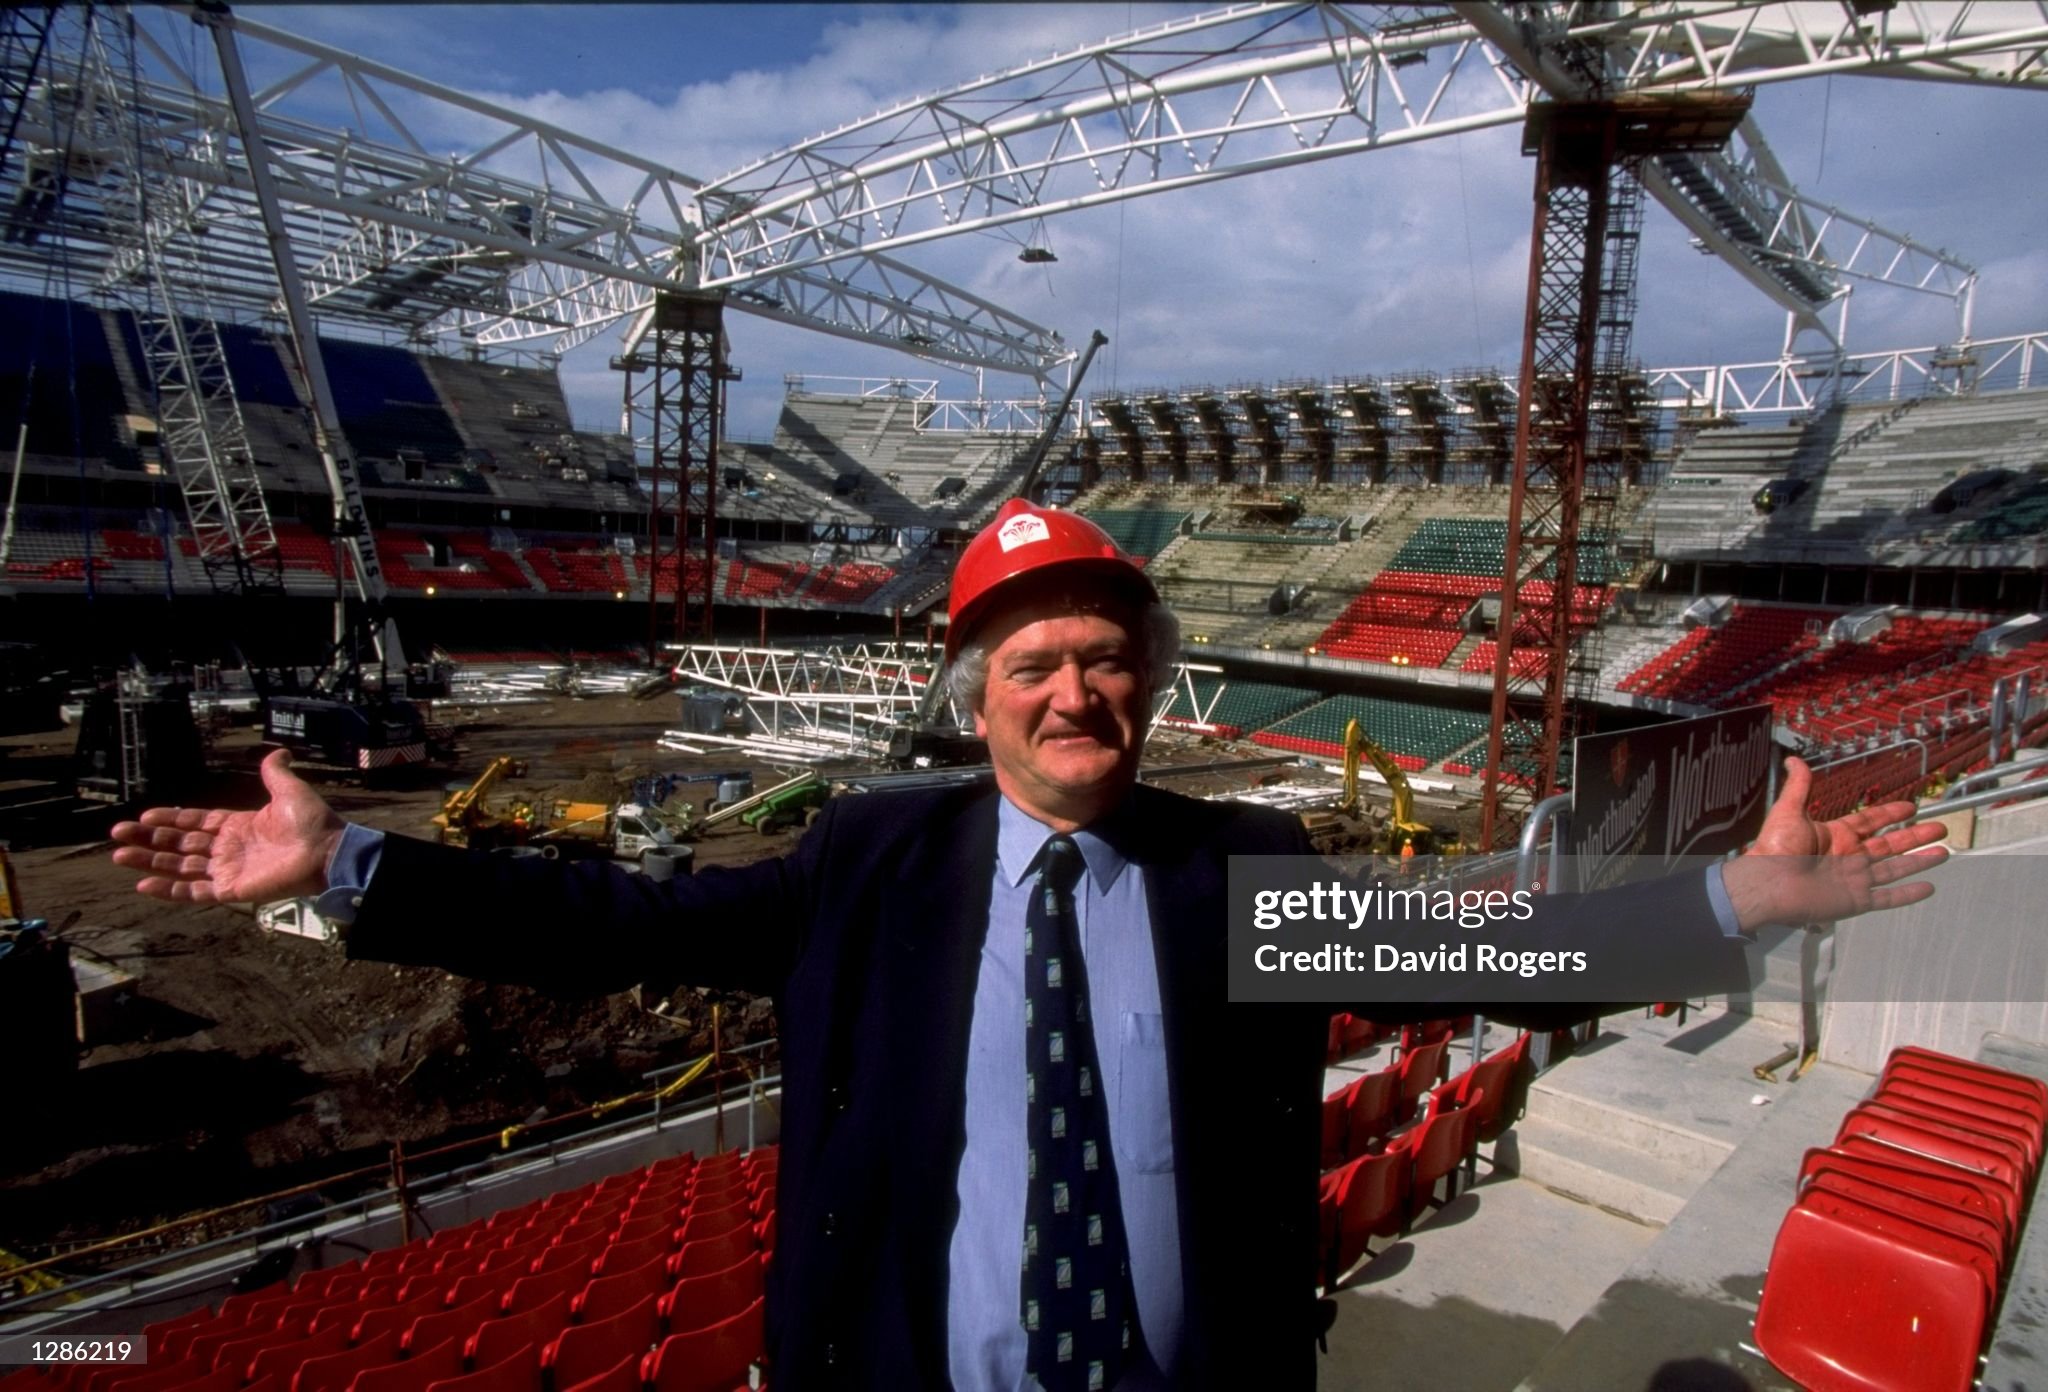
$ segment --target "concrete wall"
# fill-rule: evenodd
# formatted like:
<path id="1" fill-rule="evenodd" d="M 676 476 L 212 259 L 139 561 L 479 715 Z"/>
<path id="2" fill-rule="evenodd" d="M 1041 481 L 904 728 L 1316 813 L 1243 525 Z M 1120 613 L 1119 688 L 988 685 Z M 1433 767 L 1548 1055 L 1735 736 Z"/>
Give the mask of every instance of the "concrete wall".
<path id="1" fill-rule="evenodd" d="M 1987 1031 L 2048 1045 L 2048 800 L 1977 817 L 1971 848 L 1930 877 L 1938 886 L 1934 898 L 1908 909 L 1849 922 L 1834 931 L 1824 949 L 1822 1059 L 1875 1074 L 1895 1047 L 1910 1043 L 1973 1059 Z"/>

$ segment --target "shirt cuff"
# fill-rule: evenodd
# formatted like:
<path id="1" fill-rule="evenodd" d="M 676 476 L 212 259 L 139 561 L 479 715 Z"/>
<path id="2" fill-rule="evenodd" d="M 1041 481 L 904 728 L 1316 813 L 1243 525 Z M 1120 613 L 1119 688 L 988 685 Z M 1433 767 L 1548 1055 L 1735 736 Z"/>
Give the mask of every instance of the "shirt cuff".
<path id="1" fill-rule="evenodd" d="M 1706 868 L 1706 890 L 1714 915 L 1724 934 L 1731 937 L 1746 937 L 1724 883 L 1723 872 L 1723 863 L 1717 862 Z"/>
<path id="2" fill-rule="evenodd" d="M 351 925 L 380 861 L 386 833 L 348 822 L 328 862 L 326 876 L 329 888 L 315 900 L 316 909 L 323 916 L 342 925 Z"/>

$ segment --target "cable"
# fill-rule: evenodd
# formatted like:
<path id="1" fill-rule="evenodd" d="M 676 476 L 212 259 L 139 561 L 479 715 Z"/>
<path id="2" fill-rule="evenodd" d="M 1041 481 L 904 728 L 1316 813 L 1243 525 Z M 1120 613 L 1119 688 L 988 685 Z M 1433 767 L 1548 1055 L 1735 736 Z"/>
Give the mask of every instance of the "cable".
<path id="1" fill-rule="evenodd" d="M 1832 72 L 1826 76 L 1824 87 L 1822 127 L 1817 167 L 1814 182 L 1817 187 L 1824 175 L 1831 110 Z"/>

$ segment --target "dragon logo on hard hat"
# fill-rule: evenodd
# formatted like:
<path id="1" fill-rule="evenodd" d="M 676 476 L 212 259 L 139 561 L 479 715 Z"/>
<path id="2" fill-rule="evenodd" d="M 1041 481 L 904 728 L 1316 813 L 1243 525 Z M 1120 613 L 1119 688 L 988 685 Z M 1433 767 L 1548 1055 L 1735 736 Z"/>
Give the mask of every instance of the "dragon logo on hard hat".
<path id="1" fill-rule="evenodd" d="M 1006 553 L 1019 546 L 1050 539 L 1050 531 L 1043 518 L 1029 513 L 1021 513 L 999 527 L 997 537 L 1002 550 Z"/>

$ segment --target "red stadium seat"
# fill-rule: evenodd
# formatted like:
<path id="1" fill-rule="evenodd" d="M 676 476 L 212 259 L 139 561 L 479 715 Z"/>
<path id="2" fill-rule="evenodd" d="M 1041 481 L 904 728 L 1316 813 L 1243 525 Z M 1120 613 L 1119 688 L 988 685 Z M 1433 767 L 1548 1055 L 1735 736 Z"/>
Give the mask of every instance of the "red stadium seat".
<path id="1" fill-rule="evenodd" d="M 666 1273 L 667 1257 L 665 1252 L 635 1267 L 624 1268 L 595 1277 L 572 1300 L 572 1314 L 579 1323 L 588 1323 L 609 1318 L 633 1306 L 644 1296 L 660 1296 L 670 1283 Z"/>
<path id="2" fill-rule="evenodd" d="M 244 1332 L 242 1336 L 234 1339 L 222 1341 L 215 1346 L 213 1361 L 214 1367 L 234 1367 L 245 1372 L 251 1359 L 263 1349 L 294 1343 L 306 1336 L 306 1325 L 266 1329 L 259 1333 Z"/>
<path id="3" fill-rule="evenodd" d="M 400 1355 L 399 1335 L 388 1330 L 366 1342 L 334 1353 L 308 1359 L 300 1365 L 290 1382 L 287 1392 L 345 1392 L 359 1372 L 397 1362 Z"/>
<path id="4" fill-rule="evenodd" d="M 1456 1196 L 1456 1174 L 1476 1145 L 1477 1120 L 1484 1095 L 1482 1090 L 1474 1090 L 1467 1105 L 1448 1100 L 1445 1110 L 1434 1110 L 1420 1125 L 1396 1138 L 1388 1146 L 1388 1154 L 1405 1154 L 1413 1159 L 1413 1171 L 1410 1177 L 1408 1211 L 1411 1220 L 1422 1208 L 1433 1204 L 1435 1187 L 1439 1180 L 1446 1181 L 1445 1202 Z"/>
<path id="5" fill-rule="evenodd" d="M 564 1243 L 548 1247 L 537 1256 L 530 1269 L 532 1277 L 569 1270 L 587 1275 L 592 1265 L 609 1244 L 603 1234 L 572 1243 Z"/>
<path id="6" fill-rule="evenodd" d="M 1354 1158 L 1366 1151 L 1371 1144 L 1389 1134 L 1395 1122 L 1402 1076 L 1397 1065 L 1358 1077 L 1341 1095 L 1346 1098 L 1345 1147 L 1344 1159 Z"/>
<path id="7" fill-rule="evenodd" d="M 1910 1219 L 1979 1247 L 1993 1261 L 1995 1270 L 2003 1272 L 2007 1259 L 2007 1248 L 2003 1232 L 1994 1220 L 1903 1190 L 1837 1171 L 1823 1171 L 1812 1179 L 1811 1189 L 1840 1195 L 1869 1207 Z"/>
<path id="8" fill-rule="evenodd" d="M 1986 1203 L 2000 1214 L 2008 1231 L 2016 1231 L 2022 1205 L 2018 1194 L 2001 1181 L 1976 1169 L 1885 1142 L 1874 1135 L 1851 1130 L 1846 1123 L 1829 1150 L 1859 1159 L 1898 1166 L 1946 1179 L 1961 1180 L 1977 1188 Z"/>
<path id="9" fill-rule="evenodd" d="M 1787 1215 L 1770 1257 L 1755 1327 L 1756 1343 L 1776 1367 L 1806 1387 L 1970 1389 L 1992 1299 L 1981 1268 L 1948 1236 L 1896 1217 L 1886 1220 L 1836 1195 L 1804 1194 Z"/>
<path id="10" fill-rule="evenodd" d="M 1880 1082 L 1881 1088 L 1895 1081 L 1913 1083 L 1937 1089 L 1954 1096 L 2002 1106 L 2028 1117 L 2037 1129 L 2048 1125 L 2048 1103 L 2043 1103 L 2036 1094 L 1980 1075 L 1968 1075 L 1933 1067 L 1918 1059 L 1895 1056 L 1887 1065 Z"/>
<path id="11" fill-rule="evenodd" d="M 505 1315 L 516 1315 L 550 1302 L 557 1296 L 571 1297 L 582 1290 L 590 1278 L 587 1262 L 583 1264 L 565 1264 L 552 1270 L 521 1278 L 510 1285 L 502 1298 L 501 1309 Z"/>
<path id="12" fill-rule="evenodd" d="M 1894 1051 L 1887 1065 L 1887 1076 L 1895 1066 L 1911 1063 L 1954 1074 L 1986 1085 L 2016 1090 L 2030 1095 L 2044 1107 L 2048 1109 L 2048 1083 L 2023 1075 L 1914 1046 L 1902 1046 Z"/>
<path id="13" fill-rule="evenodd" d="M 471 1369 L 482 1370 L 527 1348 L 531 1349 L 537 1370 L 539 1350 L 569 1323 L 569 1297 L 564 1294 L 524 1311 L 487 1322 L 480 1326 L 464 1346 L 465 1356 Z"/>
<path id="14" fill-rule="evenodd" d="M 669 1260 L 667 1275 L 673 1280 L 703 1275 L 725 1269 L 755 1250 L 757 1241 L 756 1233 L 749 1227 L 740 1227 L 716 1237 L 687 1244 L 678 1250 Z"/>
<path id="15" fill-rule="evenodd" d="M 701 1209 L 694 1206 L 679 1232 L 677 1245 L 682 1246 L 697 1241 L 720 1236 L 737 1228 L 746 1226 L 752 1221 L 745 1196 L 742 1192 L 735 1201 L 714 1209 Z"/>
<path id="16" fill-rule="evenodd" d="M 2018 1194 L 2026 1192 L 2024 1154 L 2006 1142 L 1868 1101 L 1847 1115 L 1838 1135 L 1866 1134 L 1886 1143 L 1983 1172 Z"/>
<path id="17" fill-rule="evenodd" d="M 565 1387 L 558 1381 L 555 1385 L 558 1392 L 639 1392 L 642 1387 L 640 1368 L 644 1355 L 636 1354 L 608 1370 L 584 1381 Z"/>
<path id="18" fill-rule="evenodd" d="M 1405 1121 L 1414 1116 L 1418 1101 L 1432 1089 L 1441 1078 L 1448 1043 L 1447 1039 L 1421 1045 L 1403 1054 L 1399 1060 L 1400 1082 L 1396 1096 L 1395 1113 L 1397 1121 Z"/>
<path id="19" fill-rule="evenodd" d="M 1321 1135 L 1320 1168 L 1329 1171 L 1344 1160 L 1348 1095 L 1354 1084 L 1335 1094 L 1325 1097 L 1321 1104 Z"/>
<path id="20" fill-rule="evenodd" d="M 1406 1156 L 1393 1154 L 1363 1155 L 1322 1177 L 1320 1198 L 1322 1267 L 1319 1278 L 1325 1287 L 1334 1287 L 1340 1277 L 1370 1252 L 1367 1241 L 1374 1236 L 1391 1236 L 1400 1231 L 1404 1219 L 1408 1177 L 1412 1169 Z"/>
<path id="21" fill-rule="evenodd" d="M 681 1279 L 659 1302 L 659 1314 L 669 1330 L 677 1332 L 706 1327 L 738 1313 L 763 1294 L 764 1282 L 762 1262 L 758 1253 L 752 1253 L 728 1268 L 701 1276 Z"/>
<path id="22" fill-rule="evenodd" d="M 358 1373 L 347 1392 L 422 1392 L 433 1383 L 458 1376 L 464 1371 L 463 1343 L 451 1337 L 435 1348 L 416 1353 L 401 1362 L 363 1370 Z"/>
<path id="23" fill-rule="evenodd" d="M 414 1320 L 402 1333 L 401 1348 L 408 1354 L 433 1348 L 446 1339 L 453 1337 L 465 1342 L 485 1322 L 498 1317 L 502 1310 L 503 1292 L 487 1291 L 461 1305 L 428 1313 Z"/>
<path id="24" fill-rule="evenodd" d="M 606 1319 L 574 1325 L 563 1330 L 542 1352 L 541 1363 L 557 1389 L 591 1379 L 629 1359 L 636 1359 L 650 1351 L 661 1337 L 661 1318 L 657 1297 L 647 1296 L 625 1310 Z"/>
<path id="25" fill-rule="evenodd" d="M 2040 1168 L 2042 1137 L 2040 1126 L 2023 1112 L 1996 1101 L 1989 1101 L 1928 1085 L 1905 1075 L 1881 1082 L 1873 1099 L 1942 1122 L 1960 1125 L 2009 1140 L 2019 1147 L 2031 1171 Z"/>
<path id="26" fill-rule="evenodd" d="M 740 1314 L 704 1329 L 671 1335 L 643 1362 L 642 1377 L 656 1392 L 727 1392 L 748 1382 L 750 1366 L 762 1355 L 765 1339 L 762 1301 L 757 1300 Z"/>
<path id="27" fill-rule="evenodd" d="M 410 1301 L 372 1308 L 364 1312 L 354 1325 L 351 1335 L 351 1342 L 361 1343 L 386 1329 L 402 1333 L 419 1317 L 445 1308 L 442 1297 L 438 1291 L 430 1291 Z"/>
<path id="28" fill-rule="evenodd" d="M 604 1276 L 636 1268 L 648 1262 L 661 1260 L 677 1246 L 677 1228 L 667 1228 L 630 1240 L 615 1241 L 593 1261 L 591 1269 L 594 1275 Z"/>
<path id="29" fill-rule="evenodd" d="M 428 1384 L 427 1392 L 542 1392 L 537 1348 L 529 1344 L 476 1371 Z"/>
<path id="30" fill-rule="evenodd" d="M 1951 1209 L 1977 1214 L 1996 1229 L 2008 1245 L 2015 1233 L 2007 1210 L 1988 1179 L 1940 1162 L 1928 1162 L 1919 1167 L 1877 1159 L 1836 1148 L 1817 1148 L 1807 1151 L 1800 1170 L 1800 1184 L 1826 1172 L 1851 1175 L 1938 1202 Z M 1904 1152 L 1893 1152 L 1903 1159 Z"/>
<path id="31" fill-rule="evenodd" d="M 325 1356 L 343 1350 L 349 1343 L 347 1332 L 341 1325 L 335 1324 L 316 1334 L 306 1335 L 286 1344 L 270 1346 L 260 1350 L 249 1360 L 245 1376 L 250 1382 L 274 1374 L 282 1385 L 288 1387 L 301 1365 L 309 1359 Z"/>

